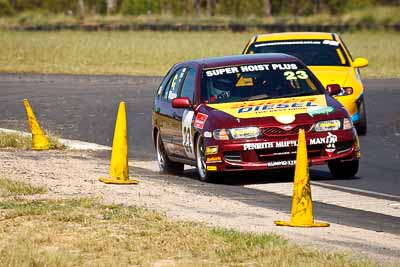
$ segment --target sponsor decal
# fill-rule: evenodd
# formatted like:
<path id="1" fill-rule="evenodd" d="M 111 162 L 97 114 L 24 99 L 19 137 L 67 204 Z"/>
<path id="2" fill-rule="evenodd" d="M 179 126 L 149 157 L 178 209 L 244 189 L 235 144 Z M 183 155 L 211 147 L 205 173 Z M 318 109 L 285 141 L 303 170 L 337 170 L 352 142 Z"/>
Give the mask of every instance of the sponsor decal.
<path id="1" fill-rule="evenodd" d="M 230 103 L 212 104 L 207 105 L 211 107 L 229 114 L 237 118 L 251 118 L 271 116 L 277 117 L 278 116 L 285 116 L 306 113 L 312 107 L 327 107 L 325 95 L 318 95 L 316 96 L 310 96 L 296 97 L 273 99 L 269 99 L 250 101 Z"/>
<path id="2" fill-rule="evenodd" d="M 339 42 L 332 40 L 324 40 L 322 43 L 322 44 L 334 46 L 339 46 Z"/>
<path id="3" fill-rule="evenodd" d="M 260 71 L 265 71 L 286 70 L 297 70 L 300 68 L 294 63 L 275 63 L 273 64 L 260 64 L 244 65 L 236 67 L 236 66 L 232 67 L 228 67 L 216 69 L 210 69 L 205 71 L 207 77 L 219 76 L 222 75 L 229 74 L 242 73 Z"/>
<path id="4" fill-rule="evenodd" d="M 316 115 L 320 115 L 323 114 L 327 115 L 335 111 L 335 108 L 330 106 L 325 106 L 327 107 L 311 107 L 307 109 L 307 113 L 312 117 Z"/>
<path id="5" fill-rule="evenodd" d="M 305 44 L 310 45 L 324 45 L 339 46 L 339 42 L 332 40 L 324 40 L 321 42 L 322 41 L 310 40 L 300 40 L 296 41 L 287 41 L 271 42 L 255 44 L 255 47 L 273 46 L 286 45 L 301 45 Z"/>
<path id="6" fill-rule="evenodd" d="M 203 136 L 207 138 L 211 138 L 212 137 L 212 133 L 208 131 L 205 131 L 203 134 Z"/>
<path id="7" fill-rule="evenodd" d="M 249 143 L 243 144 L 243 150 L 247 151 L 248 150 L 268 149 L 271 148 L 281 148 L 292 147 L 290 146 L 296 147 L 297 145 L 297 140 L 290 140 L 288 141 L 281 141 L 267 142 L 253 143 Z M 308 144 L 311 145 L 325 144 L 327 145 L 325 150 L 328 154 L 328 156 L 331 156 L 334 152 L 336 150 L 335 145 L 337 141 L 337 137 L 336 135 L 329 132 L 328 131 L 328 135 L 325 137 L 313 138 L 308 140 Z"/>
<path id="8" fill-rule="evenodd" d="M 206 162 L 208 163 L 212 163 L 221 162 L 221 157 L 219 156 L 208 156 Z"/>
<path id="9" fill-rule="evenodd" d="M 256 44 L 255 47 L 271 46 L 284 45 L 288 45 L 305 44 L 317 44 L 317 45 L 321 44 L 321 41 L 305 41 L 299 40 L 301 41 L 288 41 L 272 42 Z"/>
<path id="10" fill-rule="evenodd" d="M 210 155 L 219 153 L 218 152 L 218 146 L 207 146 L 205 149 L 205 155 Z"/>
<path id="11" fill-rule="evenodd" d="M 267 162 L 267 167 L 273 167 L 290 166 L 295 166 L 296 162 L 295 160 L 285 160 L 283 161 L 277 161 Z"/>
<path id="12" fill-rule="evenodd" d="M 336 149 L 335 145 L 337 141 L 337 136 L 328 132 L 328 135 L 325 140 L 327 145 L 325 149 L 325 150 L 327 153 L 328 157 L 331 157 L 335 151 Z"/>
<path id="13" fill-rule="evenodd" d="M 194 124 L 194 127 L 199 129 L 203 129 L 205 123 L 208 117 L 208 115 L 204 114 L 199 112 L 196 116 Z"/>
<path id="14" fill-rule="evenodd" d="M 217 166 L 208 166 L 206 167 L 207 171 L 217 171 Z"/>

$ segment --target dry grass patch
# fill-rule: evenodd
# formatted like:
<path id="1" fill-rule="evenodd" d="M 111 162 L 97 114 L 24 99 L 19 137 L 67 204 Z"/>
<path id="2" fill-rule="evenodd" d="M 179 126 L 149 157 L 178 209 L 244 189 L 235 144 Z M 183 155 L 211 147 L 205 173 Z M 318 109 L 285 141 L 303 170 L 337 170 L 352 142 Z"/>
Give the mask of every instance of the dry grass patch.
<path id="1" fill-rule="evenodd" d="M 39 194 L 43 194 L 47 192 L 47 188 L 45 187 L 40 187 L 34 186 L 18 181 L 9 179 L 2 177 L 0 177 L 0 197 L 3 197 L 19 195 L 28 195 Z"/>
<path id="2" fill-rule="evenodd" d="M 3 46 L 0 50 L 0 72 L 64 73 L 77 74 L 118 74 L 141 75 L 164 75 L 171 66 L 177 62 L 197 58 L 236 54 L 240 54 L 243 48 L 251 36 L 260 32 L 235 33 L 229 32 L 90 32 L 72 32 L 68 31 L 54 32 L 0 32 L 0 42 Z M 370 66 L 362 70 L 363 77 L 400 77 L 400 47 L 396 44 L 400 43 L 400 35 L 394 32 L 359 32 L 342 34 L 354 56 L 363 56 L 369 59 Z"/>
<path id="3" fill-rule="evenodd" d="M 27 150 L 32 148 L 32 137 L 29 135 L 25 135 L 17 133 L 10 133 L 0 132 L 0 148 L 11 148 Z M 51 133 L 46 133 L 47 136 L 49 140 L 49 148 L 52 149 L 62 150 L 67 148 L 64 144 L 60 143 L 59 138 L 55 135 Z"/>
<path id="4" fill-rule="evenodd" d="M 245 265 L 264 266 L 375 266 L 371 261 L 355 261 L 342 254 L 326 253 L 296 246 L 275 235 L 269 234 L 247 234 L 229 230 L 210 228 L 200 224 L 171 221 L 161 214 L 140 208 L 115 205 L 101 205 L 93 199 L 84 199 L 29 201 L 25 200 L 13 201 L 0 201 L 0 207 L 2 214 L 0 229 L 0 260 L 4 266 L 126 266 L 130 265 L 149 266 L 241 266 Z"/>

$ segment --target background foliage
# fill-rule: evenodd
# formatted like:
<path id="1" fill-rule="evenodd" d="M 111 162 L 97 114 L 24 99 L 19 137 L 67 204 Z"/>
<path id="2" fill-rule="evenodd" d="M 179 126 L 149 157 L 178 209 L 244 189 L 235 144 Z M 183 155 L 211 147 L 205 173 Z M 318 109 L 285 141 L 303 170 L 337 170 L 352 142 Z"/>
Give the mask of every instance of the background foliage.
<path id="1" fill-rule="evenodd" d="M 238 0 L 0 0 L 0 16 L 6 16 L 25 11 L 34 11 L 39 10 L 52 13 L 64 13 L 77 14 L 82 3 L 87 14 L 96 14 L 119 13 L 126 15 L 171 14 L 175 16 L 200 15 L 219 15 L 241 17 L 247 16 L 264 17 L 272 15 L 277 15 L 292 14 L 302 16 L 323 13 L 335 14 L 367 7 L 372 7 L 375 5 L 400 5 L 400 0 L 291 0 L 248 0 L 244 1 Z M 110 11 L 110 4 L 115 7 Z"/>

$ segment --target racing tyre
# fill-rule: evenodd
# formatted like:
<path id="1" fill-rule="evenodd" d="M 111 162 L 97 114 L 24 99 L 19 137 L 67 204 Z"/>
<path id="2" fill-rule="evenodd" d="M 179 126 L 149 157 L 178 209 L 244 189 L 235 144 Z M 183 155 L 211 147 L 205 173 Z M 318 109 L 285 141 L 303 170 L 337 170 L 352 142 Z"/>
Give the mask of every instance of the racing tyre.
<path id="1" fill-rule="evenodd" d="M 157 132 L 156 145 L 156 151 L 158 164 L 161 172 L 165 173 L 174 174 L 182 174 L 184 169 L 184 164 L 170 161 L 166 152 L 159 132 Z"/>
<path id="2" fill-rule="evenodd" d="M 358 135 L 365 135 L 367 132 L 367 121 L 366 110 L 364 100 L 362 100 L 359 105 L 358 109 L 360 117 L 359 123 L 356 126 L 356 128 Z"/>
<path id="3" fill-rule="evenodd" d="M 335 160 L 333 161 L 329 161 L 328 164 L 329 169 L 333 177 L 338 179 L 343 178 L 349 178 L 353 177 L 357 174 L 359 167 L 359 160 L 355 160 L 351 161 L 341 162 L 339 160 Z"/>
<path id="4" fill-rule="evenodd" d="M 217 174 L 212 172 L 207 171 L 206 167 L 205 158 L 204 148 L 203 137 L 199 134 L 196 139 L 196 163 L 199 176 L 199 180 L 205 182 L 216 182 L 217 180 Z"/>

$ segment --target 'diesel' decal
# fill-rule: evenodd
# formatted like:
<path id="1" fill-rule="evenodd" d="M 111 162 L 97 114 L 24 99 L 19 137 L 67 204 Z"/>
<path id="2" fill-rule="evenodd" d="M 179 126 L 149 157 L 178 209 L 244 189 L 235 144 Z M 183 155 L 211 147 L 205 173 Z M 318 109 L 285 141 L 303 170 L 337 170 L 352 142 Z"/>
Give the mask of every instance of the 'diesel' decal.
<path id="1" fill-rule="evenodd" d="M 193 120 L 194 114 L 195 113 L 191 110 L 186 109 L 183 114 L 182 125 L 182 135 L 183 139 L 182 143 L 186 153 L 187 157 L 191 159 L 195 159 L 194 148 L 192 133 L 192 127 L 191 125 Z"/>

